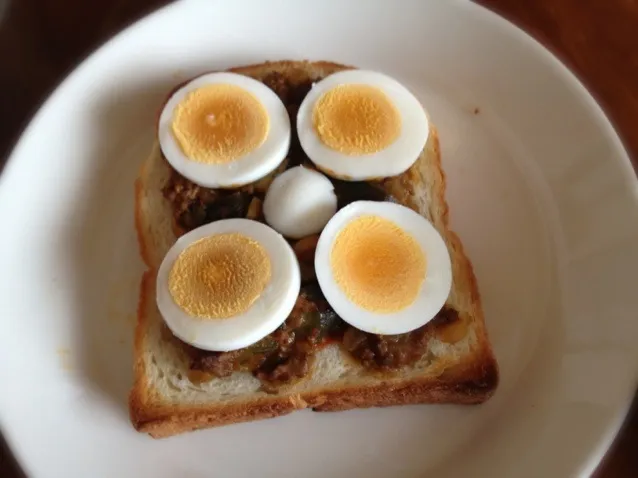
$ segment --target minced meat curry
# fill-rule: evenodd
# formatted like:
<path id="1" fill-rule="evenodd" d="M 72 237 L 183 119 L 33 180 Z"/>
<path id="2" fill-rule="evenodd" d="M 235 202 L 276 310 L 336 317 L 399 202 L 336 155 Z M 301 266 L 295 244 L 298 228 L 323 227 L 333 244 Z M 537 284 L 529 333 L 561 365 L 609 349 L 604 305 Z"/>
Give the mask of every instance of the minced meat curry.
<path id="1" fill-rule="evenodd" d="M 428 341 L 443 328 L 460 320 L 455 309 L 446 306 L 427 324 L 408 333 L 396 335 L 377 335 L 361 331 L 349 325 L 339 318 L 323 296 L 314 274 L 314 252 L 318 236 L 309 236 L 291 243 L 300 263 L 302 282 L 301 291 L 294 308 L 287 320 L 274 332 L 251 346 L 232 352 L 211 352 L 195 348 L 175 338 L 176 343 L 186 351 L 190 359 L 191 381 L 201 381 L 216 377 L 226 377 L 237 371 L 249 372 L 261 380 L 264 390 L 275 391 L 279 385 L 289 383 L 308 374 L 312 366 L 314 355 L 321 347 L 329 343 L 338 343 L 349 355 L 363 366 L 378 371 L 391 371 L 413 364 L 426 354 Z M 262 80 L 278 95 L 286 106 L 291 119 L 292 135 L 288 158 L 275 173 L 254 183 L 232 190 L 210 189 L 198 186 L 174 171 L 163 192 L 172 205 L 175 223 L 184 233 L 215 220 L 234 218 L 248 218 L 264 222 L 261 205 L 273 176 L 287 168 L 302 164 L 313 167 L 301 148 L 295 130 L 297 109 L 311 87 L 310 83 L 294 85 L 274 72 Z M 339 209 L 356 200 L 395 201 L 385 191 L 380 182 L 346 182 L 330 178 L 335 188 Z"/>

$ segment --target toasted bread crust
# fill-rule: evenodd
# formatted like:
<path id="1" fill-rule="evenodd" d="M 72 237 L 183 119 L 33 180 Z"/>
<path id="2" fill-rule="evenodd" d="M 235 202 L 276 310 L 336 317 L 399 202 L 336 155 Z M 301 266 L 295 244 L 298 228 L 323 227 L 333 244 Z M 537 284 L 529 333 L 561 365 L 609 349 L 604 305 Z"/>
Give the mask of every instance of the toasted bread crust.
<path id="1" fill-rule="evenodd" d="M 436 163 L 426 171 L 421 168 L 413 168 L 410 173 L 390 180 L 388 187 L 400 202 L 422 213 L 418 200 L 419 192 L 415 186 L 424 183 L 423 175 L 428 174 L 434 185 L 430 192 L 442 206 L 428 214 L 447 238 L 449 247 L 456 251 L 458 267 L 462 272 L 463 288 L 470 295 L 476 320 L 482 325 L 476 329 L 479 349 L 454 366 L 442 369 L 438 377 L 417 377 L 400 383 L 382 380 L 368 386 L 326 389 L 299 394 L 262 396 L 230 404 L 182 405 L 166 405 L 155 396 L 149 381 L 143 352 L 150 307 L 154 307 L 154 286 L 155 274 L 150 242 L 145 228 L 141 204 L 144 192 L 144 166 L 135 185 L 136 206 L 135 217 L 140 253 L 148 268 L 141 281 L 135 344 L 134 384 L 129 399 L 130 418 L 135 428 L 156 438 L 164 437 L 193 430 L 284 415 L 303 408 L 310 408 L 316 411 L 336 411 L 349 409 L 423 403 L 442 403 L 475 404 L 483 402 L 493 395 L 499 380 L 498 367 L 489 343 L 483 317 L 478 287 L 471 263 L 465 254 L 460 240 L 449 228 L 449 210 L 445 200 L 446 178 L 441 166 L 438 134 L 433 127 L 430 138 Z M 307 62 L 281 61 L 241 67 L 230 70 L 260 79 L 274 70 L 286 76 L 292 81 L 327 74 L 350 67 L 328 62 Z"/>
<path id="2" fill-rule="evenodd" d="M 138 243 L 138 250 L 143 261 L 149 270 L 153 268 L 152 262 L 150 258 L 149 242 L 145 240 L 143 229 L 143 225 L 142 210 L 139 206 L 143 193 L 143 184 L 142 179 L 144 166 L 140 169 L 140 174 L 135 183 L 135 208 L 134 217 L 137 241 Z M 148 273 L 147 271 L 142 280 L 142 286 L 144 283 L 145 278 Z M 139 305 L 138 307 L 138 321 L 140 316 Z M 135 330 L 137 335 L 139 327 Z"/>

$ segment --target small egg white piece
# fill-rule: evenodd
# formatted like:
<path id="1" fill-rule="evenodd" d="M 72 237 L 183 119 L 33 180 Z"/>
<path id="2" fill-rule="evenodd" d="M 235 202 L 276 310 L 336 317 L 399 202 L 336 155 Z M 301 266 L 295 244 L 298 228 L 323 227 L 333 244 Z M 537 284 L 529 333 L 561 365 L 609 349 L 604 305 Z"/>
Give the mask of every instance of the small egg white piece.
<path id="1" fill-rule="evenodd" d="M 268 224 L 286 237 L 297 239 L 320 232 L 337 210 L 337 199 L 333 185 L 329 179 L 319 172 L 302 166 L 296 166 L 275 177 L 266 194 L 263 207 L 264 216 Z"/>
<path id="2" fill-rule="evenodd" d="M 365 332 L 386 335 L 406 333 L 422 326 L 435 317 L 447 300 L 452 286 L 452 268 L 448 249 L 440 234 L 427 219 L 410 209 L 401 205 L 387 202 L 357 201 L 339 210 L 328 223 L 321 234 L 316 248 L 315 265 L 316 275 L 321 289 L 330 305 L 345 322 Z"/>
<path id="3" fill-rule="evenodd" d="M 189 82 L 173 93 L 161 111 L 158 124 L 158 139 L 162 153 L 172 167 L 184 177 L 203 187 L 216 188 L 227 188 L 236 187 L 256 181 L 270 173 L 283 161 L 289 149 L 291 133 L 290 121 L 286 108 L 278 96 L 264 84 L 247 76 L 225 72 L 204 74 Z"/>
<path id="4" fill-rule="evenodd" d="M 283 237 L 267 225 L 247 219 L 228 219 L 218 221 L 199 227 L 180 237 L 167 253 L 159 269 L 156 284 L 156 302 L 164 321 L 175 336 L 194 347 L 211 351 L 230 351 L 250 346 L 271 333 L 284 322 L 293 309 L 300 290 L 300 274 L 298 262 L 292 249 Z"/>
<path id="5" fill-rule="evenodd" d="M 429 134 L 429 123 L 427 115 L 419 101 L 408 89 L 396 80 L 378 72 L 362 70 L 349 70 L 333 74 L 314 84 L 300 106 L 297 117 L 297 130 L 301 145 L 306 154 L 320 170 L 333 177 L 355 181 L 396 176 L 407 170 L 418 158 L 427 141 Z"/>

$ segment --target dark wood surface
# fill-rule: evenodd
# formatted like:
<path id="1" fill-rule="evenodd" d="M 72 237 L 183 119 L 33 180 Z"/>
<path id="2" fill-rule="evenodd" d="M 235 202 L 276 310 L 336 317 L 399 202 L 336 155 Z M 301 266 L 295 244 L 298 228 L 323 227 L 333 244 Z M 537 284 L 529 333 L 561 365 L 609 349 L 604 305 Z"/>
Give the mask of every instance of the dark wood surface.
<path id="1" fill-rule="evenodd" d="M 0 0 L 0 111 L 3 117 L 0 132 L 0 168 L 19 134 L 39 105 L 66 74 L 95 47 L 116 32 L 145 13 L 163 4 L 167 0 L 114 0 L 107 2 L 90 2 L 83 0 Z M 479 0 L 482 4 L 494 10 L 523 28 L 543 43 L 560 58 L 577 74 L 598 100 L 614 124 L 634 161 L 638 156 L 638 0 Z M 615 443 L 595 474 L 595 478 L 632 478 L 638 476 L 638 413 L 634 407 Z M 22 476 L 4 443 L 0 443 L 0 477 L 13 478 Z"/>

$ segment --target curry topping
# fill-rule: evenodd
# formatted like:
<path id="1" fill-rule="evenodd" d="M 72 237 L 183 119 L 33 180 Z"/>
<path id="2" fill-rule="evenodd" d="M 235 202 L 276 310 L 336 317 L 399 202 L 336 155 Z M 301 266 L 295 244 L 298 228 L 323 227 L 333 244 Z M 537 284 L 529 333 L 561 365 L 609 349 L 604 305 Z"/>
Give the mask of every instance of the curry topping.
<path id="1" fill-rule="evenodd" d="M 467 329 L 455 310 L 446 306 L 427 324 L 408 333 L 396 335 L 377 335 L 361 331 L 345 323 L 332 309 L 321 292 L 314 273 L 314 251 L 317 241 L 316 235 L 290 242 L 299 260 L 302 276 L 302 288 L 294 308 L 287 320 L 273 333 L 251 346 L 233 352 L 212 352 L 195 348 L 166 333 L 177 346 L 183 349 L 189 358 L 191 371 L 188 376 L 196 382 L 227 376 L 237 371 L 248 372 L 260 379 L 264 390 L 274 392 L 280 386 L 302 378 L 310 372 L 317 351 L 329 343 L 336 343 L 355 360 L 367 368 L 381 372 L 394 371 L 428 357 L 428 343 L 431 338 L 452 342 L 460 339 L 460 331 Z M 272 176 L 234 190 L 218 190 L 200 187 L 174 172 L 163 190 L 164 195 L 171 203 L 176 227 L 182 234 L 204 224 L 223 219 L 249 217 L 263 222 L 261 204 Z M 337 196 L 339 209 L 357 200 L 380 201 L 397 201 L 384 190 L 383 181 L 347 182 L 331 178 Z M 274 73 L 261 80 L 279 96 L 286 106 L 294 129 L 298 107 L 311 87 L 311 82 L 292 83 L 281 75 Z M 303 164 L 307 167 L 313 167 L 300 146 L 297 135 L 293 129 L 288 158 L 276 174 L 287 168 Z M 375 303 L 371 307 L 397 308 L 409 301 L 411 296 L 410 288 L 404 289 L 393 284 L 388 300 L 384 299 L 380 305 Z M 425 268 L 425 260 L 408 247 L 405 257 L 395 263 L 397 274 L 404 270 L 400 263 L 408 258 L 419 261 L 421 270 Z M 387 139 L 364 144 L 384 144 L 394 135 L 383 133 L 379 137 Z M 384 121 L 379 131 L 393 131 L 392 121 Z M 380 283 L 372 283 L 369 290 L 376 290 Z M 380 247 L 380 258 L 386 257 L 383 252 L 386 246 Z"/>

